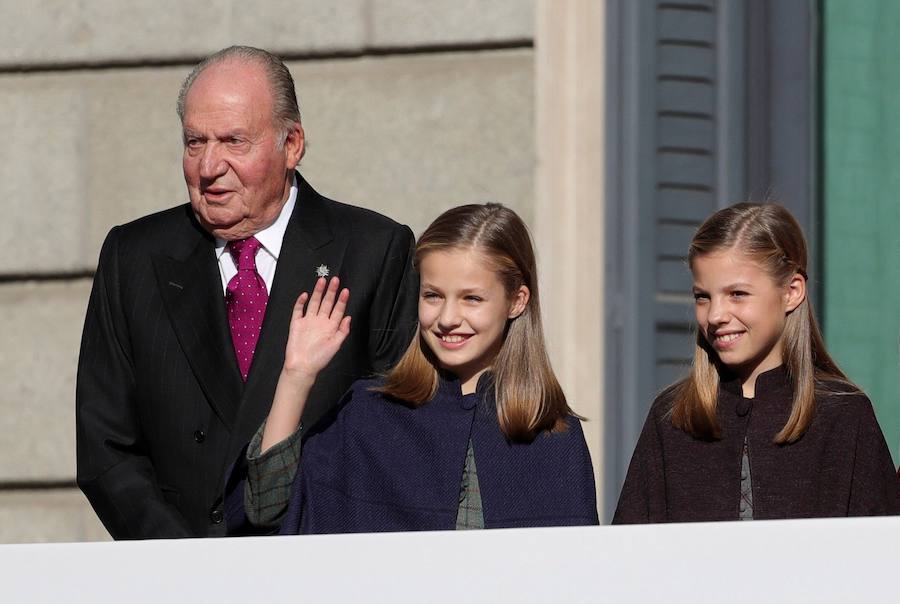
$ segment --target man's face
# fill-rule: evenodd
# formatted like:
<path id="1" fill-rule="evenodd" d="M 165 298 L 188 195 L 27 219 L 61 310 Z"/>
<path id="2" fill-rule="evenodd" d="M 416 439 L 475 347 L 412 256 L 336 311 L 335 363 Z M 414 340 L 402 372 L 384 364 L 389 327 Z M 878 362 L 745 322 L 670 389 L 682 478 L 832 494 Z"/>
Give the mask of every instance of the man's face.
<path id="1" fill-rule="evenodd" d="M 262 66 L 237 60 L 232 60 L 210 66 L 197 77 L 186 96 L 183 123 L 183 170 L 193 210 L 202 226 L 213 235 L 226 240 L 242 239 L 254 235 L 274 222 L 289 194 L 292 171 L 300 159 L 304 141 L 302 128 L 296 123 L 281 146 L 280 134 L 275 126 L 272 113 L 273 105 L 269 85 Z"/>

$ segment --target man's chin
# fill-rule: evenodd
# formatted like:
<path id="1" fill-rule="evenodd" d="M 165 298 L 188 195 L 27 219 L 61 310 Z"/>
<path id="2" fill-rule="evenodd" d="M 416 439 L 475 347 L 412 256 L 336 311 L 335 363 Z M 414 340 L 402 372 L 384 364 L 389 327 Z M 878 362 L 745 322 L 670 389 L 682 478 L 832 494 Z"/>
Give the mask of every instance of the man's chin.
<path id="1" fill-rule="evenodd" d="M 219 217 L 204 216 L 202 213 L 194 211 L 195 216 L 202 228 L 215 237 L 228 241 L 244 239 L 253 235 L 253 231 L 252 226 L 243 219 L 236 221 L 223 219 Z"/>
<path id="2" fill-rule="evenodd" d="M 254 235 L 255 231 L 250 224 L 242 222 L 229 227 L 206 228 L 213 236 L 226 241 L 232 241 L 245 239 Z"/>

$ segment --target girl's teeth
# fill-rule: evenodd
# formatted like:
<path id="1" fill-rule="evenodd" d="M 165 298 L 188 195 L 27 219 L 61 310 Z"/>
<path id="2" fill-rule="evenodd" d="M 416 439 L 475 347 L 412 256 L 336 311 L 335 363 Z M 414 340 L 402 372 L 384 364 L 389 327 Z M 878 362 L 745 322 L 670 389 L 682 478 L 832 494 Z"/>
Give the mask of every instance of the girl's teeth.
<path id="1" fill-rule="evenodd" d="M 733 334 L 728 334 L 720 336 L 717 336 L 716 339 L 725 342 L 729 342 L 735 340 L 742 334 L 736 333 Z"/>
<path id="2" fill-rule="evenodd" d="M 448 343 L 458 343 L 463 341 L 463 336 L 447 335 L 446 336 L 442 336 L 442 340 Z"/>

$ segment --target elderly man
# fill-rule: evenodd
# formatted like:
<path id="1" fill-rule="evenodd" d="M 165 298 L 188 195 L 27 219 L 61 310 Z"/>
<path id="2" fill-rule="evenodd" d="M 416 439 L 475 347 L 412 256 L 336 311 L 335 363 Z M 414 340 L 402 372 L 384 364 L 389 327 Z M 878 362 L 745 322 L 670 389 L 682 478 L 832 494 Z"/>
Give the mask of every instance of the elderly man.
<path id="1" fill-rule="evenodd" d="M 177 104 L 184 138 L 183 170 L 191 202 L 112 229 L 103 245 L 85 322 L 78 372 L 76 402 L 78 483 L 114 539 L 224 535 L 221 493 L 224 473 L 267 414 L 282 364 L 291 310 L 300 292 L 311 291 L 318 276 L 338 275 L 351 292 L 349 312 L 354 326 L 343 348 L 317 382 L 302 421 L 309 427 L 333 405 L 355 378 L 383 370 L 400 357 L 413 334 L 417 285 L 411 269 L 412 231 L 378 214 L 325 199 L 294 170 L 304 153 L 304 135 L 291 75 L 282 62 L 263 50 L 232 46 L 203 60 L 184 81 Z"/>

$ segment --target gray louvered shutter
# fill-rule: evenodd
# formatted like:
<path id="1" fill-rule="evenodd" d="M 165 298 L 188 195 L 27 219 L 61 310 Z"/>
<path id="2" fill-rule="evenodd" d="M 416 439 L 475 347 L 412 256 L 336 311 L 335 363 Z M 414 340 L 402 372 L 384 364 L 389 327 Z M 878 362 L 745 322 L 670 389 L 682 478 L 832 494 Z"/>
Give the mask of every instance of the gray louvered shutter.
<path id="1" fill-rule="evenodd" d="M 714 1 L 682 3 L 658 3 L 653 16 L 656 22 L 655 133 L 655 190 L 649 200 L 654 212 L 653 262 L 655 275 L 652 312 L 655 348 L 649 386 L 658 391 L 681 376 L 690 359 L 690 335 L 692 306 L 690 293 L 691 281 L 684 260 L 687 246 L 694 231 L 701 221 L 715 209 L 719 185 L 717 178 L 718 66 L 720 59 L 717 55 L 717 18 Z"/>

